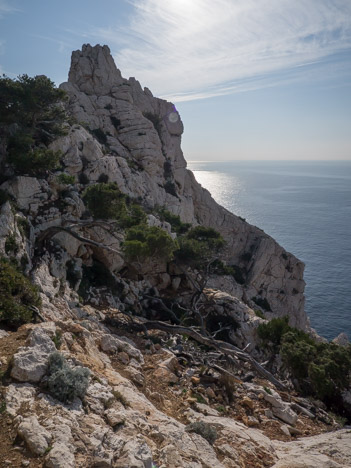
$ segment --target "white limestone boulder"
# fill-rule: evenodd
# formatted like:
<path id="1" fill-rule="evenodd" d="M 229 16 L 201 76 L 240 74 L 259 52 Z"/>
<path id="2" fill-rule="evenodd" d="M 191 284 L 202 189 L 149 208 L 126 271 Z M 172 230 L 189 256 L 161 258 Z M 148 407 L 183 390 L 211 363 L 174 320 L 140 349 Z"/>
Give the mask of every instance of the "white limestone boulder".
<path id="1" fill-rule="evenodd" d="M 39 423 L 37 417 L 34 415 L 24 419 L 20 424 L 18 428 L 18 435 L 24 439 L 30 451 L 35 455 L 43 455 L 48 448 L 50 443 L 52 439 L 52 435 L 42 426 Z"/>
<path id="2" fill-rule="evenodd" d="M 27 341 L 28 345 L 27 347 L 21 347 L 13 357 L 13 365 L 11 371 L 11 377 L 21 382 L 27 382 L 36 383 L 40 381 L 47 371 L 48 361 L 49 355 L 57 350 L 52 339 L 54 327 L 38 327 L 31 332 Z"/>

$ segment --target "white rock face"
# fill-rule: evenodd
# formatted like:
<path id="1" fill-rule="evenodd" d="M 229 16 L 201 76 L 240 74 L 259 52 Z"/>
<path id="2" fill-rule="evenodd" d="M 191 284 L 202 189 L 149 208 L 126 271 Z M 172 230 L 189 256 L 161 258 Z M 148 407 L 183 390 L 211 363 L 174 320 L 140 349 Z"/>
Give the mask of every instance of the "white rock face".
<path id="1" fill-rule="evenodd" d="M 279 460 L 272 468 L 345 468 L 351 466 L 350 441 L 351 443 L 350 431 L 344 430 L 338 432 L 322 434 L 314 437 L 303 438 L 293 442 L 283 443 L 274 441 L 273 444 L 278 456 Z"/>
<path id="2" fill-rule="evenodd" d="M 49 354 L 57 350 L 51 338 L 50 333 L 54 329 L 51 327 L 47 329 L 39 327 L 33 330 L 29 336 L 28 341 L 28 347 L 19 348 L 18 352 L 14 356 L 13 361 L 13 365 L 10 376 L 19 381 L 35 383 L 40 381 L 47 371 L 48 360 Z"/>
<path id="3" fill-rule="evenodd" d="M 270 394 L 266 392 L 263 393 L 264 399 L 272 405 L 272 409 L 273 415 L 277 417 L 283 421 L 291 425 L 295 425 L 298 418 L 297 414 L 291 409 L 290 405 L 283 401 L 278 393 L 273 390 L 270 390 Z"/>
<path id="4" fill-rule="evenodd" d="M 10 415 L 14 417 L 23 404 L 26 403 L 30 406 L 30 403 L 33 403 L 33 398 L 36 393 L 36 389 L 33 385 L 29 384 L 11 384 L 7 387 L 6 396 L 6 410 Z"/>
<path id="5" fill-rule="evenodd" d="M 73 453 L 71 453 L 69 449 L 66 445 L 59 443 L 55 443 L 50 451 L 46 462 L 45 467 L 50 468 L 75 468 L 75 459 Z"/>
<path id="6" fill-rule="evenodd" d="M 127 466 L 138 468 L 152 468 L 152 454 L 150 449 L 145 441 L 141 438 L 137 438 L 136 440 L 132 440 L 126 443 L 124 447 L 122 452 L 121 457 L 117 462 L 115 466 L 119 468 L 123 468 Z"/>
<path id="7" fill-rule="evenodd" d="M 15 199 L 20 209 L 29 210 L 36 213 L 40 204 L 47 200 L 48 196 L 48 185 L 46 181 L 40 181 L 33 177 L 18 176 L 11 180 L 4 182 L 1 186 L 2 189 L 8 191 Z"/>
<path id="8" fill-rule="evenodd" d="M 51 435 L 45 428 L 40 425 L 36 416 L 30 416 L 22 421 L 18 428 L 18 433 L 25 441 L 28 447 L 33 454 L 38 455 L 43 455 L 48 447 L 52 439 Z"/>
<path id="9" fill-rule="evenodd" d="M 228 244 L 226 259 L 228 263 L 236 266 L 244 274 L 240 284 L 229 277 L 223 286 L 227 292 L 244 299 L 249 305 L 253 298 L 266 299 L 269 313 L 273 316 L 289 315 L 291 325 L 304 328 L 308 325 L 304 310 L 304 298 L 303 263 L 287 252 L 261 230 L 247 223 L 218 205 L 207 191 L 197 183 L 192 173 L 186 169 L 186 163 L 180 146 L 183 127 L 181 120 L 172 103 L 153 97 L 148 89 L 143 89 L 134 78 L 124 79 L 114 63 L 108 47 L 84 45 L 81 51 L 73 52 L 69 81 L 60 86 L 70 95 L 69 108 L 80 123 L 85 121 L 92 131 L 97 129 L 106 139 L 105 146 L 97 143 L 80 129 L 74 137 L 63 137 L 62 144 L 65 151 L 76 141 L 78 159 L 87 161 L 83 172 L 96 182 L 103 173 L 117 183 L 121 191 L 133 197 L 141 197 L 150 207 L 163 206 L 181 217 L 183 221 L 213 227 L 221 232 Z M 102 145 L 108 153 L 102 156 Z M 74 174 L 77 169 L 77 165 L 70 169 Z"/>
<path id="10" fill-rule="evenodd" d="M 143 364 L 144 360 L 140 351 L 128 342 L 114 336 L 110 334 L 107 334 L 102 337 L 101 342 L 101 349 L 106 352 L 113 353 L 120 351 L 125 352 L 132 358 L 136 359 Z"/>

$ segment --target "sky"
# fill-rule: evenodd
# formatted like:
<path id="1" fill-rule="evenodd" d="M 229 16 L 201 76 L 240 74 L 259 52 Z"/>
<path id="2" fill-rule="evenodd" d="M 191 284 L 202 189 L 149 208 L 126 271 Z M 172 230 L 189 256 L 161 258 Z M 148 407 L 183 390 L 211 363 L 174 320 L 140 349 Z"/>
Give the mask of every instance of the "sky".
<path id="1" fill-rule="evenodd" d="M 0 0 L 0 72 L 14 78 L 25 73 L 31 76 L 45 74 L 58 84 L 67 80 L 71 54 L 85 43 L 109 45 L 117 65 L 124 77 L 134 76 L 156 96 L 175 102 L 185 127 L 182 143 L 185 158 L 190 161 L 271 160 L 351 160 L 351 0 L 98 0 Z"/>

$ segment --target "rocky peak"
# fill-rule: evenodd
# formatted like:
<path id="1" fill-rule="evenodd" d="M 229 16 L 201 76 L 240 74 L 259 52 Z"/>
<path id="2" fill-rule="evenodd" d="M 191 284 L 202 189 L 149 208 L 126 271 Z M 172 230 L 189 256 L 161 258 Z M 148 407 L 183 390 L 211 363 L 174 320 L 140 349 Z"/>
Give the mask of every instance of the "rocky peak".
<path id="1" fill-rule="evenodd" d="M 124 81 L 112 58 L 109 47 L 105 45 L 101 47 L 100 45 L 93 47 L 88 44 L 83 46 L 81 51 L 76 51 L 72 53 L 71 67 L 69 73 L 69 82 L 74 84 L 83 92 L 87 94 L 106 95 L 110 93 L 114 87 L 121 85 Z"/>

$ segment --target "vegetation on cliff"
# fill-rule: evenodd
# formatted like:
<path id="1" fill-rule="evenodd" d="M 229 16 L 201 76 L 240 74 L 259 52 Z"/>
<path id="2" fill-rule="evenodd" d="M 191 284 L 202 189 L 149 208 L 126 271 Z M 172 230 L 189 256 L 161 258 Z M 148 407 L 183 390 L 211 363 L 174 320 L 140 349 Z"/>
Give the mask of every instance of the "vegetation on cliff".
<path id="1" fill-rule="evenodd" d="M 350 387 L 351 381 L 351 346 L 339 346 L 333 343 L 319 342 L 312 338 L 309 334 L 288 325 L 288 317 L 273 319 L 269 322 L 258 327 L 258 334 L 263 342 L 272 346 L 275 353 L 280 353 L 284 363 L 292 374 L 295 384 L 305 395 L 311 395 L 320 399 L 333 408 L 341 402 L 341 393 Z"/>
<path id="2" fill-rule="evenodd" d="M 17 327 L 32 320 L 33 314 L 33 307 L 39 307 L 41 302 L 38 288 L 31 283 L 29 279 L 22 274 L 10 261 L 4 258 L 0 258 L 0 322 L 12 327 Z"/>
<path id="3" fill-rule="evenodd" d="M 63 103 L 65 96 L 64 91 L 57 89 L 52 81 L 44 75 L 32 77 L 23 75 L 14 80 L 4 76 L 0 80 L 0 125 L 5 135 L 7 142 L 8 162 L 12 164 L 17 174 L 42 175 L 47 171 L 57 168 L 59 163 L 60 153 L 51 150 L 47 147 L 54 139 L 65 133 L 65 125 L 68 119 Z"/>

